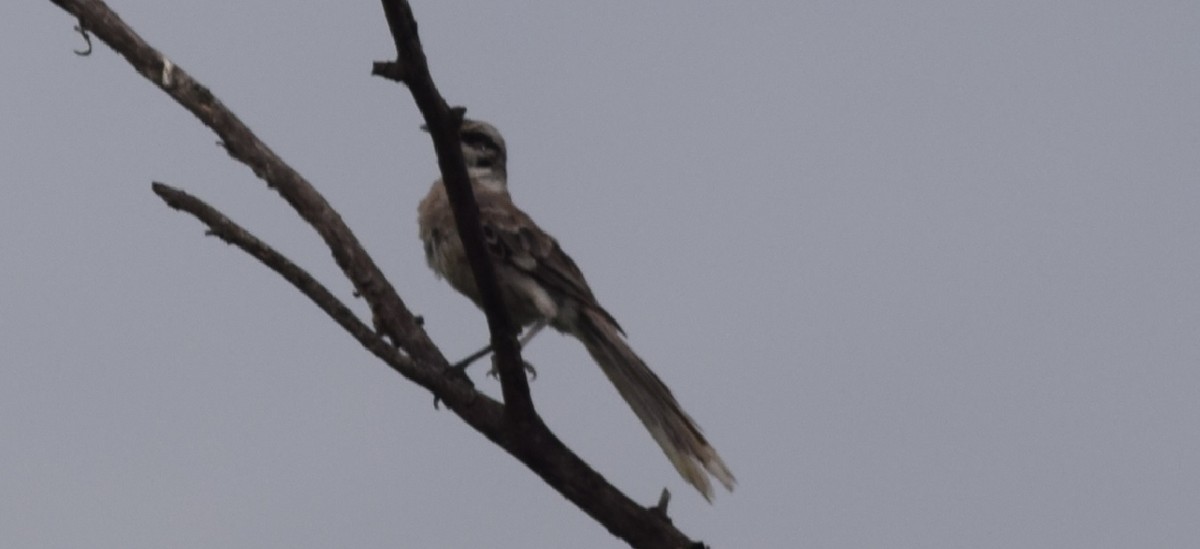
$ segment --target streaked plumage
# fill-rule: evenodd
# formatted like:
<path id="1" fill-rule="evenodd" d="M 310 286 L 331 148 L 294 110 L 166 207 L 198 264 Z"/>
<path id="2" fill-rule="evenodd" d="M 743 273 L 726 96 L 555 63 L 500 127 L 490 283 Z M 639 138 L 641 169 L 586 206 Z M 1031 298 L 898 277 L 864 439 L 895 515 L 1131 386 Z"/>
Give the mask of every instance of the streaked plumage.
<path id="1" fill-rule="evenodd" d="M 598 303 L 579 268 L 552 237 L 538 227 L 531 218 L 513 203 L 507 189 L 505 143 L 497 130 L 487 123 L 465 119 L 460 134 L 488 249 L 494 261 L 503 298 L 515 323 L 523 327 L 544 320 L 556 329 L 579 339 L 679 472 L 709 500 L 714 496 L 709 474 L 731 491 L 736 479 L 668 389 L 625 342 L 624 333 L 613 317 Z M 465 253 L 459 240 L 446 193 L 439 178 L 419 205 L 419 228 L 429 266 L 457 290 L 479 305 L 480 299 Z"/>

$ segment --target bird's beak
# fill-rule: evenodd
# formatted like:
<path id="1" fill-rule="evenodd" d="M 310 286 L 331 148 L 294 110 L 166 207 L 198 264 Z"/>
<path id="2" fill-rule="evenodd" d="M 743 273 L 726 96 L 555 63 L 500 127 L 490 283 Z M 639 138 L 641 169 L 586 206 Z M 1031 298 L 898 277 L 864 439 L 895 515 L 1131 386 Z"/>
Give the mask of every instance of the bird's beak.
<path id="1" fill-rule="evenodd" d="M 427 124 L 423 124 L 420 126 L 420 130 L 425 132 L 428 133 L 429 131 Z"/>

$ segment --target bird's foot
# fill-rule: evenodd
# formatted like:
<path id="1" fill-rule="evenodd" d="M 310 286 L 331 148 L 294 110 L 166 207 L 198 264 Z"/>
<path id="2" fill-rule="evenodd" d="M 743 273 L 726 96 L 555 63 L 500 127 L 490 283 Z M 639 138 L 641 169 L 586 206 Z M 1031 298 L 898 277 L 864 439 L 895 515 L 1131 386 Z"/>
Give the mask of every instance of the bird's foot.
<path id="1" fill-rule="evenodd" d="M 535 380 L 537 377 L 537 372 L 533 365 L 527 361 L 523 360 L 521 361 L 525 371 L 529 374 L 531 380 Z M 487 375 L 492 378 L 499 379 L 499 371 L 494 363 L 492 367 L 488 372 Z"/>

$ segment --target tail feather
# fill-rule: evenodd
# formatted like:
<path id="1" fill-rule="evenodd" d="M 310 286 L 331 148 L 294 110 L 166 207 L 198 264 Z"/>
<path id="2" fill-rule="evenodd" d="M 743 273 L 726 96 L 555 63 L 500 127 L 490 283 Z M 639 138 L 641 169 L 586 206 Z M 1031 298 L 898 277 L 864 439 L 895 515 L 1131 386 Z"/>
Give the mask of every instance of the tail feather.
<path id="1" fill-rule="evenodd" d="M 696 424 L 682 409 L 668 388 L 629 347 L 607 315 L 593 310 L 581 312 L 576 335 L 584 344 L 591 355 L 661 448 L 682 477 L 695 487 L 710 502 L 714 496 L 709 474 L 732 492 L 736 480 L 716 451 L 707 441 Z"/>

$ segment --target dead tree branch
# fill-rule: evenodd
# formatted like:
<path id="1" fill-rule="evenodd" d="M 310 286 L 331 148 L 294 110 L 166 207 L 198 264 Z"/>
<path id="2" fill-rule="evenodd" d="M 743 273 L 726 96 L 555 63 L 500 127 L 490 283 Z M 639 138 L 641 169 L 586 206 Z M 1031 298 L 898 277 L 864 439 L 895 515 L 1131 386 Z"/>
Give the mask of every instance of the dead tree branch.
<path id="1" fill-rule="evenodd" d="M 466 380 L 449 374 L 448 364 L 348 227 L 316 189 L 265 145 L 205 87 L 146 43 L 100 0 L 50 0 L 80 20 L 80 25 L 124 57 L 139 73 L 157 85 L 217 134 L 230 156 L 245 164 L 278 193 L 316 230 L 355 289 L 369 303 L 378 333 L 372 331 L 312 277 L 199 199 L 157 182 L 153 189 L 171 206 L 193 214 L 210 227 L 211 233 L 243 249 L 273 269 L 307 295 L 373 353 L 405 377 L 430 390 L 469 425 L 516 458 L 614 534 L 635 547 L 699 547 L 660 514 L 629 499 L 573 453 L 537 417 L 530 403 L 526 411 L 514 412 L 511 406 L 520 399 L 520 385 L 529 396 L 510 321 L 493 306 L 487 306 L 494 344 L 516 372 L 508 372 L 504 392 L 509 408 L 478 392 Z M 474 235 L 481 245 L 477 215 L 458 148 L 455 110 L 448 108 L 432 84 L 416 34 L 416 24 L 406 2 L 384 0 L 384 8 L 397 43 L 400 61 L 388 65 L 409 87 L 431 130 L 445 182 L 459 187 L 456 211 L 461 235 Z M 488 261 L 475 267 L 477 280 L 495 285 Z M 384 337 L 405 352 L 401 355 Z M 467 223 L 473 224 L 472 230 L 462 230 Z"/>
<path id="2" fill-rule="evenodd" d="M 209 227 L 208 234 L 240 248 L 279 274 L 315 303 L 365 347 L 395 370 L 403 374 L 414 369 L 413 360 L 402 353 L 359 319 L 354 312 L 309 273 L 199 198 L 164 183 L 154 182 L 151 189 L 171 207 L 191 214 Z"/>
<path id="3" fill-rule="evenodd" d="M 504 306 L 490 257 L 485 247 L 478 209 L 463 160 L 458 135 L 465 108 L 450 108 L 437 89 L 431 77 L 417 31 L 417 25 L 409 5 L 403 1 L 383 0 L 383 9 L 397 49 L 397 61 L 374 64 L 373 73 L 405 84 L 424 118 L 435 148 L 447 193 L 453 210 L 457 228 L 473 272 L 489 326 L 491 343 L 501 380 L 504 402 L 514 422 L 541 422 L 536 417 L 516 337 L 518 332 Z"/>

